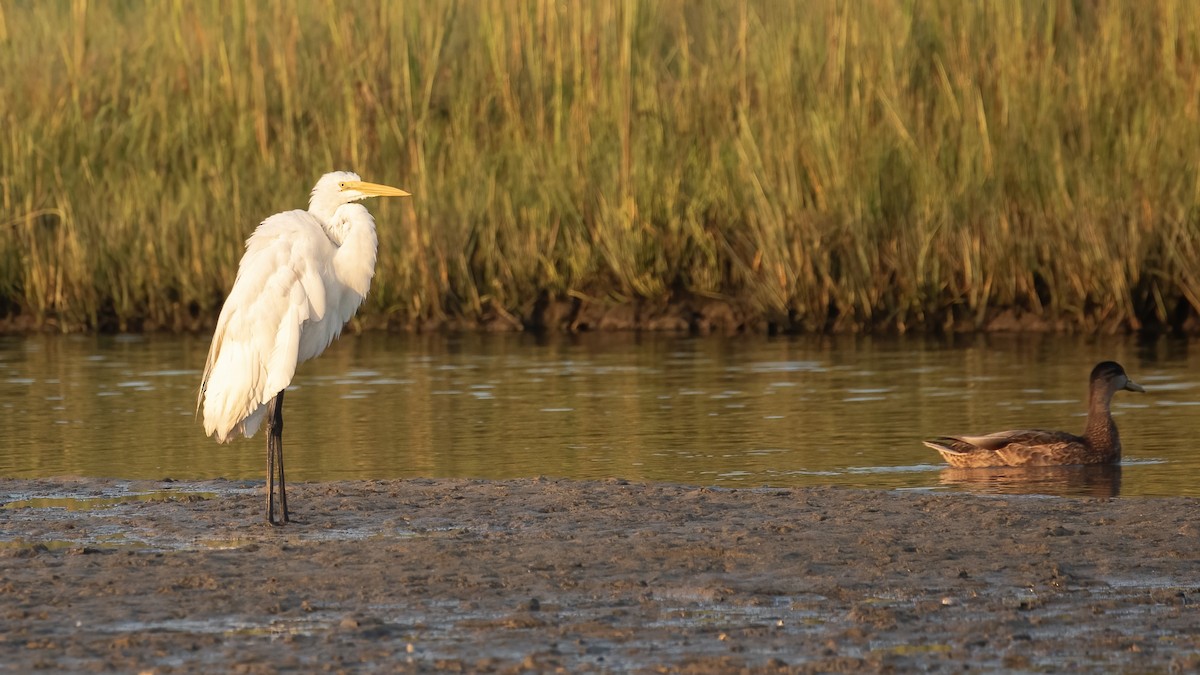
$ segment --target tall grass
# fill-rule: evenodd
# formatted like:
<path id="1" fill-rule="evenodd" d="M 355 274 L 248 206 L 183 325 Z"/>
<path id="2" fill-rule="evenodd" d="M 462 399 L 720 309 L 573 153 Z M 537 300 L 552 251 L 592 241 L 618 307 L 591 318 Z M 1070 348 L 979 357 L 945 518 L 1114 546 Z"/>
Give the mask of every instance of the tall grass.
<path id="1" fill-rule="evenodd" d="M 57 2 L 0 4 L 0 314 L 60 328 L 188 327 L 211 321 L 233 279 L 243 240 L 264 216 L 303 204 L 318 175 L 338 167 L 411 190 L 416 198 L 370 204 L 380 224 L 380 266 L 363 320 L 404 326 L 529 314 L 541 297 L 663 304 L 684 297 L 725 299 L 759 322 L 812 330 L 978 328 L 1008 309 L 1050 324 L 1084 329 L 1176 325 L 1200 309 L 1200 14 L 1185 0 L 1148 2 L 779 0 L 469 1 Z"/>

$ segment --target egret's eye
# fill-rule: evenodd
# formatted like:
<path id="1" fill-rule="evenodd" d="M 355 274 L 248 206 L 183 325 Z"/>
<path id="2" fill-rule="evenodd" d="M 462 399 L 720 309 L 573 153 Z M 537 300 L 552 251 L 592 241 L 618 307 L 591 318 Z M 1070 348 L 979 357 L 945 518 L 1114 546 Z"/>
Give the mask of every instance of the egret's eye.
<path id="1" fill-rule="evenodd" d="M 339 188 L 342 189 L 346 189 L 346 183 L 344 182 L 340 182 L 339 184 Z"/>

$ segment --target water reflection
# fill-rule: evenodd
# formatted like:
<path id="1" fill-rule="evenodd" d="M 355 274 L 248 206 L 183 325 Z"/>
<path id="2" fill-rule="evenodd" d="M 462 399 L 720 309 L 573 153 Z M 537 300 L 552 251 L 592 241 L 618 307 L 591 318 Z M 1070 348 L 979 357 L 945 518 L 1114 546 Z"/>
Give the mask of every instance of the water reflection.
<path id="1" fill-rule="evenodd" d="M 983 468 L 969 469 L 947 468 L 942 470 L 939 477 L 941 485 L 975 492 L 1001 494 L 1038 494 L 1077 497 L 1092 497 L 1107 498 L 1120 496 L 1121 486 L 1122 466 L 1101 465 L 1096 466 L 1028 467 Z"/>
<path id="2" fill-rule="evenodd" d="M 994 491 L 1005 481 L 946 479 L 940 457 L 920 444 L 922 437 L 1010 428 L 1083 429 L 1088 372 L 1099 360 L 1117 359 L 1149 393 L 1113 401 L 1128 462 L 1118 482 L 1122 495 L 1200 494 L 1191 476 L 1200 466 L 1188 440 L 1200 433 L 1200 381 L 1190 342 L 1033 336 L 956 339 L 841 337 L 723 339 L 625 335 L 549 336 L 508 335 L 368 336 L 342 338 L 323 357 L 300 368 L 290 394 L 286 448 L 290 479 L 306 481 L 414 476 L 622 478 L 725 486 L 806 485 Z M 0 338 L 0 413 L 6 424 L 0 447 L 0 475 L 18 477 L 73 475 L 150 479 L 264 478 L 265 442 L 261 437 L 221 446 L 205 438 L 195 415 L 195 398 L 208 338 L 152 336 L 34 336 Z M 1049 480 L 1012 480 L 1041 493 L 1065 494 Z"/>

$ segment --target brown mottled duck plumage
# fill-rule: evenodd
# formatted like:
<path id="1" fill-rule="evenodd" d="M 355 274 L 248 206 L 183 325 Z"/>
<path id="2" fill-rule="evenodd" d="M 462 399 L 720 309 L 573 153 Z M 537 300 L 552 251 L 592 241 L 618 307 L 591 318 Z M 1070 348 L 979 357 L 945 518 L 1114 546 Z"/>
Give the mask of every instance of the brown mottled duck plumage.
<path id="1" fill-rule="evenodd" d="M 1088 416 L 1085 432 L 1080 436 L 1060 431 L 1030 430 L 1011 430 L 980 436 L 947 436 L 924 441 L 925 445 L 939 452 L 951 466 L 962 468 L 1038 466 L 1117 463 L 1121 458 L 1121 446 L 1117 429 L 1110 412 L 1111 399 L 1117 390 L 1143 392 L 1144 388 L 1129 379 L 1122 366 L 1108 360 L 1097 365 L 1090 375 Z"/>

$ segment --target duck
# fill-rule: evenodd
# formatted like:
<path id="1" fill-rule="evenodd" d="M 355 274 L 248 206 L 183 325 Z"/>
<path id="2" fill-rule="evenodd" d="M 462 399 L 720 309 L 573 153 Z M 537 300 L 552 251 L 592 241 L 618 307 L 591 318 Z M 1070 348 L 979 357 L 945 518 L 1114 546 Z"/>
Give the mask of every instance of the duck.
<path id="1" fill-rule="evenodd" d="M 1110 411 L 1111 400 L 1117 391 L 1146 392 L 1143 387 L 1130 379 L 1121 365 L 1112 361 L 1105 361 L 1094 366 L 1089 379 L 1089 404 L 1086 428 L 1081 436 L 1061 431 L 1033 430 L 1026 429 L 1004 431 L 981 436 L 946 436 L 923 441 L 925 445 L 939 452 L 951 467 L 962 468 L 1116 464 L 1120 459 L 1122 450 L 1117 428 Z"/>

